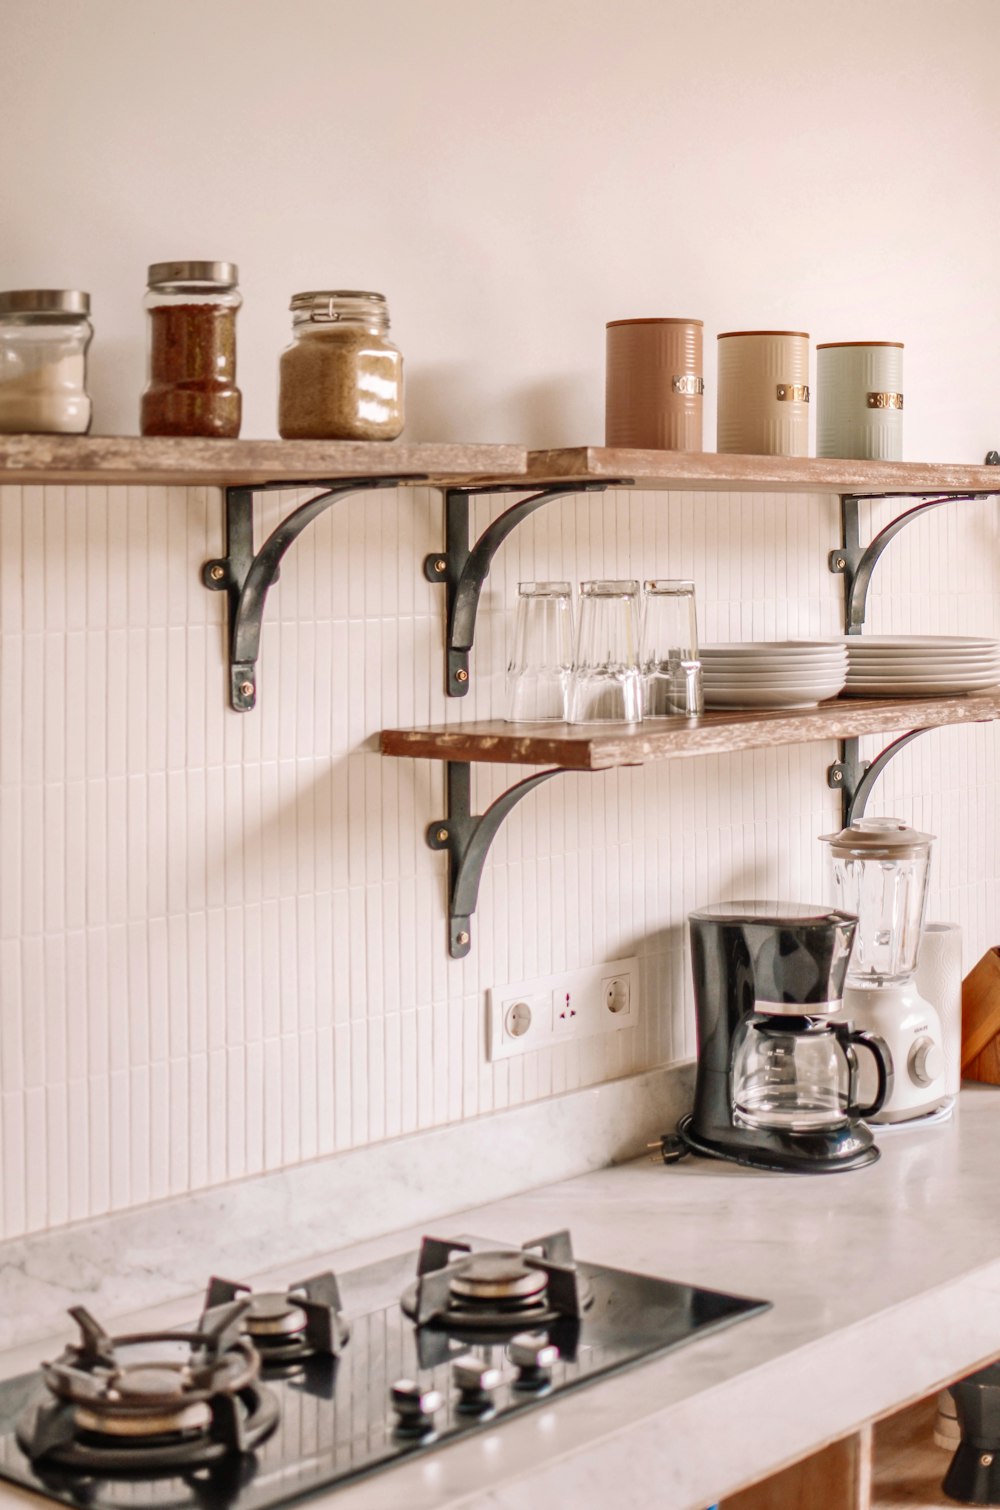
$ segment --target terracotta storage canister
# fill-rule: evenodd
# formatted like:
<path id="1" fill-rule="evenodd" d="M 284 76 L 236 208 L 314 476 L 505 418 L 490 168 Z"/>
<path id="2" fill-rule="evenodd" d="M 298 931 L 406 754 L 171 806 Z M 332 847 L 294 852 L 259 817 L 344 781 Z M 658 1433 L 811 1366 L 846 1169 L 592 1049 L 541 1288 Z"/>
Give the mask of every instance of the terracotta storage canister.
<path id="1" fill-rule="evenodd" d="M 809 377 L 809 334 L 790 331 L 736 331 L 718 335 L 718 453 L 800 456 L 808 455 Z"/>
<path id="2" fill-rule="evenodd" d="M 837 342 L 817 345 L 817 456 L 824 457 L 902 460 L 903 388 L 903 344 L 894 342 Z"/>
<path id="3" fill-rule="evenodd" d="M 677 318 L 647 318 L 609 321 L 606 328 L 606 446 L 613 447 L 701 452 L 702 448 L 702 419 L 704 383 L 702 372 L 702 320 Z"/>

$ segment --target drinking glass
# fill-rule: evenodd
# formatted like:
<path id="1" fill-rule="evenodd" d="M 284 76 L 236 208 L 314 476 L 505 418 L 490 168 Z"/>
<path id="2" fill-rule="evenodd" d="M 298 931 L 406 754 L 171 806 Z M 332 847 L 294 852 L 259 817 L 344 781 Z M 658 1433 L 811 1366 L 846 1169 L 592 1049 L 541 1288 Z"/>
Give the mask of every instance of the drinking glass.
<path id="1" fill-rule="evenodd" d="M 573 659 L 573 609 L 570 583 L 563 581 L 519 583 L 513 647 L 507 673 L 507 721 L 564 721 L 567 716 L 567 698 Z"/>
<path id="2" fill-rule="evenodd" d="M 698 655 L 694 582 L 683 580 L 655 579 L 646 581 L 642 633 L 642 664 L 645 716 L 652 718 L 700 714 L 704 707 L 701 664 Z"/>
<path id="3" fill-rule="evenodd" d="M 639 585 L 633 580 L 591 581 L 581 583 L 580 611 L 575 659 L 570 690 L 569 722 L 639 721 L 642 717 L 642 687 L 639 657 Z"/>

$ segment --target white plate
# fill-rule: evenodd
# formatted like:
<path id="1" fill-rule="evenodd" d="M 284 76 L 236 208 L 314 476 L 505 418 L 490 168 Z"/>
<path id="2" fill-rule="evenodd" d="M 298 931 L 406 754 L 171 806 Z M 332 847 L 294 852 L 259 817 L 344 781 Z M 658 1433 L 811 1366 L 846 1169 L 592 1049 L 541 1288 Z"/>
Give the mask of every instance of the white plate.
<path id="1" fill-rule="evenodd" d="M 842 672 L 834 672 L 830 674 L 806 677 L 729 677 L 703 678 L 704 688 L 716 688 L 723 687 L 728 690 L 739 688 L 765 689 L 769 688 L 793 690 L 825 686 L 839 688 L 845 684 L 846 679 Z"/>
<path id="2" fill-rule="evenodd" d="M 870 676 L 892 676 L 917 677 L 928 675 L 939 677 L 969 675 L 977 677 L 993 673 L 1000 673 L 1000 661 L 987 661 L 971 663 L 964 661 L 929 661 L 921 663 L 874 661 L 868 662 L 851 662 L 848 674 Z"/>
<path id="3" fill-rule="evenodd" d="M 773 654 L 778 652 L 798 654 L 839 649 L 843 641 L 839 636 L 824 640 L 796 640 L 753 642 L 728 642 L 709 645 L 703 647 L 702 653 L 744 654 L 751 653 Z"/>
<path id="4" fill-rule="evenodd" d="M 928 678 L 921 682 L 903 683 L 898 680 L 849 680 L 844 689 L 845 695 L 858 696 L 882 695 L 912 697 L 923 694 L 934 695 L 953 693 L 957 694 L 990 690 L 999 684 L 994 680 L 971 683 L 967 680 L 941 679 Z"/>
<path id="5" fill-rule="evenodd" d="M 836 672 L 846 674 L 849 663 L 844 658 L 805 664 L 791 662 L 783 662 L 763 663 L 754 661 L 742 662 L 717 662 L 707 661 L 702 663 L 704 674 L 739 676 L 749 674 L 761 676 L 774 674 L 781 675 L 803 675 L 824 674 Z"/>
<path id="6" fill-rule="evenodd" d="M 995 663 L 1000 661 L 1000 653 L 993 649 L 976 651 L 950 647 L 935 651 L 923 650 L 914 651 L 909 649 L 894 652 L 888 649 L 875 650 L 865 653 L 849 650 L 848 659 L 854 664 L 884 663 L 891 664 L 931 664 L 959 662 L 965 664 Z"/>
<path id="7" fill-rule="evenodd" d="M 896 635 L 886 636 L 864 634 L 855 636 L 844 636 L 842 642 L 847 644 L 849 649 L 893 648 L 897 647 L 910 650 L 944 648 L 967 650 L 989 649 L 995 653 L 1000 652 L 1000 641 L 984 637 Z"/>
<path id="8" fill-rule="evenodd" d="M 827 696 L 819 690 L 811 695 L 777 690 L 753 690 L 741 691 L 737 689 L 727 693 L 717 689 L 710 690 L 705 688 L 705 704 L 707 708 L 730 709 L 777 708 L 797 709 L 814 707 Z"/>

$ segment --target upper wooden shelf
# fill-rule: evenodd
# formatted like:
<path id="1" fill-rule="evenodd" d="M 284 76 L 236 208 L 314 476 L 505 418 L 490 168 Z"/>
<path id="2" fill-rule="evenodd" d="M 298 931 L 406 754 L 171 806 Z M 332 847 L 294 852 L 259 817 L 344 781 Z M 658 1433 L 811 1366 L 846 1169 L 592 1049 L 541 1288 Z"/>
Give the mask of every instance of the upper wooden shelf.
<path id="1" fill-rule="evenodd" d="M 648 721 L 635 725 L 514 724 L 497 721 L 413 730 L 384 730 L 379 741 L 382 754 L 453 761 L 553 766 L 568 770 L 596 771 L 678 757 L 714 754 L 825 740 L 840 740 L 881 732 L 920 729 L 1000 718 L 1000 687 L 994 691 L 953 697 L 873 699 L 840 698 L 807 710 L 713 711 L 695 719 L 682 718 Z"/>
<path id="2" fill-rule="evenodd" d="M 527 474 L 532 484 L 629 478 L 640 488 L 681 491 L 784 492 L 914 496 L 942 492 L 1000 492 L 1000 467 L 936 463 L 919 463 L 759 456 L 582 447 L 529 453 Z"/>
<path id="3" fill-rule="evenodd" d="M 399 443 L 132 437 L 9 435 L 0 437 L 0 484 L 121 484 L 248 486 L 280 481 L 308 483 L 343 478 L 412 475 L 415 479 L 454 484 L 497 478 L 502 481 L 525 474 L 527 451 L 516 445 L 405 444 Z"/>

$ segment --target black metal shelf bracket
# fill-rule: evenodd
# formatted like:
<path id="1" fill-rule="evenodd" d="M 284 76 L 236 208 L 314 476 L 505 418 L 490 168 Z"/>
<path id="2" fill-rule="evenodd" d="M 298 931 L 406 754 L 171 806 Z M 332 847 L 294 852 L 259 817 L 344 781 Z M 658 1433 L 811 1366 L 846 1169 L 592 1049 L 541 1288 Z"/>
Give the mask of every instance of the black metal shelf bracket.
<path id="1" fill-rule="evenodd" d="M 991 496 L 1000 489 L 972 491 L 925 497 L 891 521 L 879 531 L 867 546 L 862 546 L 860 539 L 859 508 L 861 502 L 888 495 L 841 495 L 842 546 L 830 552 L 828 559 L 830 571 L 844 576 L 845 629 L 849 635 L 860 634 L 864 625 L 868 592 L 875 566 L 889 543 L 909 524 L 929 510 L 953 501 L 968 501 Z"/>
<path id="2" fill-rule="evenodd" d="M 920 728 L 906 733 L 891 743 L 871 762 L 860 760 L 860 739 L 854 738 L 839 742 L 840 758 L 827 769 L 828 786 L 842 793 L 842 818 L 844 827 L 848 827 L 855 819 L 863 817 L 869 797 L 876 782 L 891 760 L 905 747 L 920 735 L 930 731 Z"/>
<path id="3" fill-rule="evenodd" d="M 257 697 L 256 672 L 264 609 L 269 589 L 279 579 L 281 558 L 309 524 L 343 496 L 358 491 L 397 487 L 403 482 L 422 481 L 421 476 L 368 478 L 279 482 L 225 488 L 226 556 L 205 562 L 202 573 L 203 584 L 211 591 L 225 591 L 228 596 L 228 629 L 231 708 L 238 712 L 252 711 Z M 255 555 L 253 547 L 253 498 L 255 492 L 298 489 L 313 486 L 324 489 L 296 508 L 278 524 Z"/>
<path id="4" fill-rule="evenodd" d="M 470 672 L 469 661 L 481 592 L 497 550 L 516 527 L 547 502 L 576 493 L 605 491 L 609 487 L 632 485 L 632 478 L 558 483 L 518 501 L 492 521 L 475 543 L 470 545 L 470 499 L 477 494 L 523 491 L 524 484 L 489 485 L 447 489 L 445 496 L 445 549 L 425 557 L 424 574 L 427 580 L 445 585 L 447 592 L 446 695 L 454 697 L 465 696 L 469 690 Z"/>
<path id="5" fill-rule="evenodd" d="M 469 762 L 454 761 L 446 763 L 446 818 L 430 824 L 426 831 L 426 842 L 431 849 L 448 851 L 448 877 L 449 955 L 456 960 L 469 955 L 471 944 L 471 918 L 476 908 L 480 881 L 487 854 L 503 822 L 517 804 L 540 784 L 561 773 L 564 768 L 546 770 L 524 779 L 498 797 L 482 815 L 473 815 L 471 804 L 471 766 Z"/>

